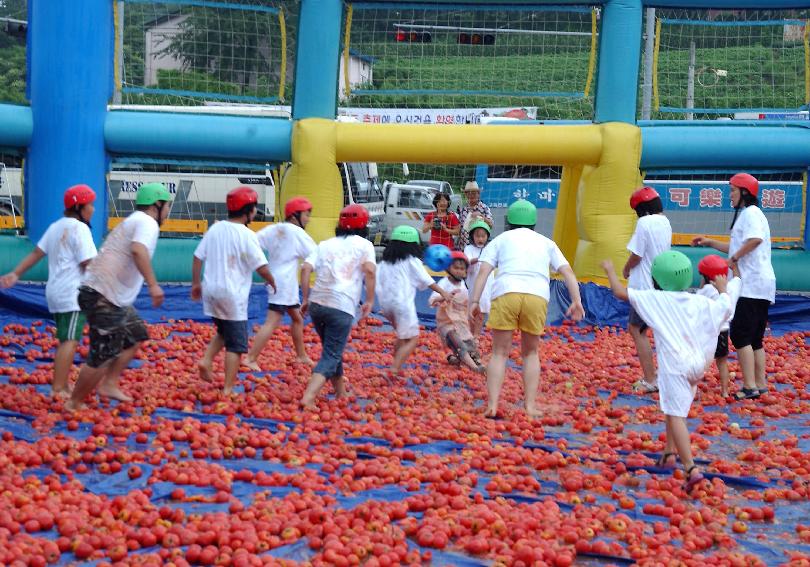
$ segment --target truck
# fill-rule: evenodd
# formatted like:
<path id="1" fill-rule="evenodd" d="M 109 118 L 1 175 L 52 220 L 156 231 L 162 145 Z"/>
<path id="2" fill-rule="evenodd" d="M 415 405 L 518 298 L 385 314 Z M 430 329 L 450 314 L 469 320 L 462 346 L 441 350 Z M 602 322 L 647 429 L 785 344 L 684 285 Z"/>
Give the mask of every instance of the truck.
<path id="1" fill-rule="evenodd" d="M 424 222 L 424 218 L 427 214 L 435 211 L 433 200 L 440 188 L 444 188 L 443 183 L 450 189 L 451 201 L 450 210 L 457 213 L 461 204 L 461 197 L 451 189 L 447 182 L 433 181 L 427 182 L 423 185 L 416 184 L 420 181 L 410 181 L 404 184 L 387 181 L 383 184 L 383 193 L 385 197 L 385 205 L 384 210 L 385 234 L 389 235 L 396 226 L 403 225 L 409 225 L 419 230 L 423 243 L 428 243 L 430 234 L 421 232 Z"/>

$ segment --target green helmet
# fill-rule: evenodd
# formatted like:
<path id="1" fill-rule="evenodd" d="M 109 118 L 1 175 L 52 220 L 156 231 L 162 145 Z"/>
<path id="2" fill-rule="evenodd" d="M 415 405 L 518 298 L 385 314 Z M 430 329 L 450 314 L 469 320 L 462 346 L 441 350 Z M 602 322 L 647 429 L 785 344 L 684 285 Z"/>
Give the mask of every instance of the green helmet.
<path id="1" fill-rule="evenodd" d="M 653 261 L 651 270 L 652 276 L 662 290 L 669 291 L 682 291 L 688 288 L 692 281 L 692 266 L 691 262 L 687 256 L 681 252 L 672 250 L 662 253 L 655 257 Z"/>
<path id="2" fill-rule="evenodd" d="M 507 212 L 507 221 L 510 225 L 527 226 L 535 226 L 537 219 L 537 211 L 535 205 L 524 199 L 520 199 L 509 205 Z"/>
<path id="3" fill-rule="evenodd" d="M 141 185 L 136 194 L 136 205 L 152 205 L 159 201 L 171 201 L 171 195 L 163 184 L 154 182 Z"/>
<path id="4" fill-rule="evenodd" d="M 392 232 L 390 238 L 391 241 L 399 241 L 407 243 L 411 243 L 420 244 L 420 236 L 418 232 L 414 227 L 406 225 L 399 225 Z"/>
<path id="5" fill-rule="evenodd" d="M 469 225 L 468 234 L 472 234 L 475 229 L 481 228 L 486 231 L 488 235 L 491 234 L 491 229 L 489 225 L 485 221 L 478 219 L 473 222 Z"/>

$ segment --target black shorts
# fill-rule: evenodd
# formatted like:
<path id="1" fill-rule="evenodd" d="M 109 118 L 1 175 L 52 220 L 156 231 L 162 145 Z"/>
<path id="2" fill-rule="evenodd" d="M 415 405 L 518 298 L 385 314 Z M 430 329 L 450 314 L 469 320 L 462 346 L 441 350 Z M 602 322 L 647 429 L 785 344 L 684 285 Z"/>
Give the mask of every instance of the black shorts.
<path id="1" fill-rule="evenodd" d="M 271 311 L 284 314 L 290 309 L 296 309 L 300 307 L 300 304 L 288 305 L 281 305 L 272 303 L 268 303 L 268 310 Z"/>
<path id="2" fill-rule="evenodd" d="M 241 354 L 248 352 L 248 321 L 236 321 L 213 318 L 214 323 L 218 334 L 223 338 L 226 352 Z"/>
<path id="3" fill-rule="evenodd" d="M 735 313 L 730 325 L 730 339 L 737 350 L 750 345 L 755 351 L 763 348 L 763 339 L 767 325 L 768 311 L 770 300 L 740 297 L 736 305 Z"/>
<path id="4" fill-rule="evenodd" d="M 721 332 L 718 336 L 716 348 L 714 356 L 715 359 L 727 357 L 729 353 L 729 331 L 727 330 Z"/>
<path id="5" fill-rule="evenodd" d="M 92 368 L 98 368 L 121 354 L 121 352 L 149 338 L 147 329 L 143 321 L 132 306 L 122 307 L 115 305 L 94 289 L 82 285 L 79 289 L 78 304 L 88 320 L 90 346 L 86 364 Z"/>
<path id="6" fill-rule="evenodd" d="M 645 321 L 641 318 L 632 306 L 630 304 L 628 315 L 628 324 L 633 325 L 639 327 L 640 331 L 643 332 L 647 330 L 648 326 Z"/>

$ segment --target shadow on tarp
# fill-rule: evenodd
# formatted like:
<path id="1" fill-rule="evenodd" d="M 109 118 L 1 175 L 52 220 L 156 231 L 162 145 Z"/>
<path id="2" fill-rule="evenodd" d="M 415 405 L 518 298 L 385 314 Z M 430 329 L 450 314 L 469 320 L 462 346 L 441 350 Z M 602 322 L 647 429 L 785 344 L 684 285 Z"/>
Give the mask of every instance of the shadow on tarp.
<path id="1" fill-rule="evenodd" d="M 54 323 L 47 309 L 43 284 L 26 283 L 8 289 L 0 290 L 0 325 L 11 323 L 29 324 L 38 319 Z M 201 303 L 190 300 L 190 285 L 164 285 L 165 301 L 159 309 L 152 308 L 151 300 L 145 290 L 141 291 L 135 304 L 141 316 L 149 323 L 163 322 L 169 319 L 180 320 L 211 321 L 203 312 Z M 584 283 L 579 285 L 586 313 L 583 324 L 602 326 L 608 325 L 626 327 L 628 304 L 615 299 L 607 288 L 591 283 Z M 772 332 L 779 334 L 792 331 L 805 331 L 810 317 L 810 297 L 803 295 L 777 295 L 776 303 L 769 308 L 769 322 Z M 551 279 L 550 286 L 551 296 L 547 320 L 549 325 L 559 325 L 564 319 L 564 311 L 570 300 L 564 282 Z M 254 284 L 249 300 L 248 315 L 250 323 L 262 323 L 266 315 L 267 294 L 264 285 Z M 431 328 L 435 326 L 435 311 L 427 303 L 431 290 L 417 292 L 415 303 L 421 324 Z"/>

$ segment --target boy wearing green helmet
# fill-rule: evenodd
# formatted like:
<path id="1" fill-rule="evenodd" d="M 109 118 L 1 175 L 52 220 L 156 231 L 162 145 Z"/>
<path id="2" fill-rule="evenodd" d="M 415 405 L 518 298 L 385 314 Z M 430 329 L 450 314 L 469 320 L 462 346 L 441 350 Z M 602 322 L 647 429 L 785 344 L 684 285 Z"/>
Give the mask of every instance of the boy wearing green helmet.
<path id="1" fill-rule="evenodd" d="M 550 290 L 549 266 L 563 276 L 572 302 L 565 315 L 578 322 L 585 316 L 575 275 L 556 243 L 535 231 L 537 213 L 535 205 L 522 199 L 511 204 L 507 212 L 508 230 L 491 241 L 484 250 L 479 260 L 481 265 L 471 297 L 471 316 L 476 317 L 481 315 L 480 301 L 488 276 L 497 268 L 492 287 L 492 301 L 489 325 L 492 331 L 492 354 L 487 370 L 488 405 L 484 417 L 497 418 L 498 402 L 503 383 L 514 330 L 521 330 L 521 352 L 523 367 L 525 409 L 530 418 L 541 414 L 535 404 L 540 368 L 538 353 L 539 340 L 545 326 Z"/>
<path id="2" fill-rule="evenodd" d="M 696 391 L 696 386 L 714 357 L 716 340 L 721 328 L 730 318 L 741 288 L 741 281 L 737 276 L 729 283 L 725 275 L 717 275 L 712 282 L 720 295 L 714 300 L 704 296 L 686 292 L 692 281 L 692 266 L 690 260 L 680 251 L 667 251 L 656 256 L 652 264 L 651 273 L 655 289 L 650 290 L 628 289 L 619 281 L 612 263 L 608 259 L 602 262 L 613 293 L 618 299 L 628 301 L 655 333 L 659 366 L 658 372 L 659 402 L 666 421 L 666 445 L 657 465 L 674 469 L 674 457 L 678 456 L 685 470 L 686 480 L 683 488 L 687 494 L 704 478 L 693 461 L 686 420 Z"/>
<path id="3" fill-rule="evenodd" d="M 135 355 L 141 342 L 149 339 L 146 327 L 133 305 L 145 281 L 154 308 L 163 304 L 164 294 L 155 277 L 151 262 L 159 234 L 159 226 L 168 217 L 171 195 L 161 183 L 149 183 L 141 186 L 136 193 L 136 210 L 110 232 L 96 257 L 88 265 L 83 285 L 79 289 L 78 302 L 87 319 L 90 333 L 90 347 L 86 363 L 82 368 L 72 394 L 65 406 L 70 411 L 80 409 L 86 396 L 99 385 L 99 394 L 121 401 L 132 401 L 130 397 L 121 390 L 118 382 L 120 375 Z"/>
<path id="4" fill-rule="evenodd" d="M 400 374 L 402 366 L 418 344 L 419 326 L 415 303 L 416 289 L 423 290 L 429 288 L 440 294 L 446 300 L 450 300 L 450 295 L 436 284 L 426 271 L 421 261 L 422 249 L 420 236 L 417 230 L 411 226 L 401 225 L 393 230 L 378 267 L 375 294 L 378 300 L 381 312 L 391 323 L 396 333 L 397 337 L 392 363 L 389 371 L 390 377 L 395 378 Z"/>
<path id="5" fill-rule="evenodd" d="M 491 233 L 491 226 L 481 218 L 469 223 L 468 238 L 470 242 L 464 247 L 463 251 L 470 263 L 468 270 L 466 282 L 468 289 L 472 290 L 480 268 L 479 259 L 487 244 Z M 486 283 L 479 302 L 481 315 L 476 317 L 471 317 L 471 331 L 476 344 L 483 328 L 484 318 L 489 314 L 491 301 L 490 301 L 493 278 L 491 274 Z"/>

